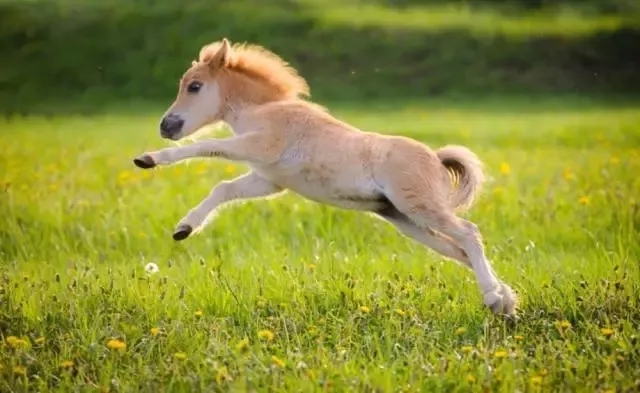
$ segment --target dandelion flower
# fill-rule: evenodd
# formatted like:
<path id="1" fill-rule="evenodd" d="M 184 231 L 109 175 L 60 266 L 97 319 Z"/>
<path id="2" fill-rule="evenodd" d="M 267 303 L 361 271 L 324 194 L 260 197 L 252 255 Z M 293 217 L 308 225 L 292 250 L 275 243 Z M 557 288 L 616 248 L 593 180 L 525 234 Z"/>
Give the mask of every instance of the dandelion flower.
<path id="1" fill-rule="evenodd" d="M 117 339 L 110 339 L 107 343 L 107 347 L 112 350 L 122 350 L 126 349 L 126 343 L 121 340 Z"/>
<path id="2" fill-rule="evenodd" d="M 601 328 L 600 330 L 601 334 L 607 337 L 612 335 L 614 334 L 614 330 L 610 328 Z"/>
<path id="3" fill-rule="evenodd" d="M 590 198 L 587 196 L 581 196 L 578 200 L 578 201 L 581 205 L 585 205 L 585 206 L 590 204 Z"/>
<path id="4" fill-rule="evenodd" d="M 126 182 L 126 181 L 130 180 L 133 176 L 131 172 L 127 171 L 123 171 L 119 173 L 118 179 L 120 183 Z"/>
<path id="5" fill-rule="evenodd" d="M 200 164 L 197 169 L 195 173 L 200 175 L 206 173 L 208 169 L 208 166 L 204 164 Z"/>
<path id="6" fill-rule="evenodd" d="M 556 326 L 560 329 L 567 329 L 571 327 L 572 326 L 570 322 L 566 320 L 561 320 L 563 321 L 558 321 L 556 322 Z"/>
<path id="7" fill-rule="evenodd" d="M 507 357 L 508 354 L 507 351 L 501 350 L 497 350 L 499 351 L 494 352 L 494 357 L 497 358 L 503 358 Z"/>
<path id="8" fill-rule="evenodd" d="M 156 327 L 154 327 L 150 329 L 150 334 L 153 336 L 155 336 L 159 334 L 160 333 L 160 329 Z"/>
<path id="9" fill-rule="evenodd" d="M 233 165 L 230 164 L 225 167 L 225 172 L 229 174 L 231 174 L 235 173 L 236 169 Z"/>
<path id="10" fill-rule="evenodd" d="M 366 314 L 366 313 L 370 313 L 370 308 L 366 306 L 365 307 L 364 305 L 359 307 L 359 311 Z"/>
<path id="11" fill-rule="evenodd" d="M 230 380 L 230 378 L 227 367 L 225 366 L 224 366 L 217 370 L 216 377 L 216 382 L 219 384 L 224 381 L 226 381 Z"/>
<path id="12" fill-rule="evenodd" d="M 74 362 L 70 360 L 65 360 L 60 363 L 60 367 L 63 368 L 70 368 L 74 366 Z"/>
<path id="13" fill-rule="evenodd" d="M 464 327 L 460 327 L 455 330 L 455 335 L 461 335 L 465 333 L 466 332 L 466 328 Z"/>
<path id="14" fill-rule="evenodd" d="M 183 352 L 176 352 L 174 355 L 174 357 L 175 359 L 183 361 L 187 359 L 187 354 Z"/>
<path id="15" fill-rule="evenodd" d="M 403 316 L 407 313 L 401 309 L 397 309 L 395 310 L 396 314 L 397 314 L 401 316 Z"/>
<path id="16" fill-rule="evenodd" d="M 203 315 L 203 311 L 199 310 L 198 310 L 194 312 L 194 316 L 198 317 L 202 317 Z"/>
<path id="17" fill-rule="evenodd" d="M 25 367 L 21 366 L 14 366 L 12 369 L 13 373 L 17 375 L 27 376 L 26 375 L 27 371 Z"/>
<path id="18" fill-rule="evenodd" d="M 466 379 L 469 383 L 473 383 L 477 380 L 476 379 L 473 375 L 469 374 L 468 374 L 466 378 Z"/>
<path id="19" fill-rule="evenodd" d="M 277 356 L 274 355 L 271 357 L 272 363 L 281 368 L 284 368 L 285 366 L 285 362 L 277 357 Z"/>
<path id="20" fill-rule="evenodd" d="M 575 175 L 574 174 L 571 170 L 571 169 L 566 168 L 563 172 L 563 176 L 565 180 L 571 180 L 575 179 Z"/>
<path id="21" fill-rule="evenodd" d="M 265 330 L 261 330 L 258 332 L 258 336 L 261 340 L 262 339 L 269 341 L 271 341 L 273 340 L 275 335 L 274 334 L 273 332 L 267 329 L 263 329 Z"/>
<path id="22" fill-rule="evenodd" d="M 534 376 L 530 378 L 530 380 L 531 384 L 536 385 L 540 385 L 542 382 L 542 377 L 540 376 Z"/>
<path id="23" fill-rule="evenodd" d="M 154 274 L 158 272 L 159 270 L 159 268 L 157 264 L 153 263 L 149 263 L 145 265 L 145 271 L 149 274 Z"/>
<path id="24" fill-rule="evenodd" d="M 5 339 L 9 347 L 14 348 L 19 348 L 26 347 L 28 343 L 26 342 L 28 341 L 19 338 L 15 336 L 9 336 Z"/>
<path id="25" fill-rule="evenodd" d="M 500 172 L 504 175 L 508 175 L 511 171 L 510 165 L 508 163 L 504 162 L 500 164 Z"/>
<path id="26" fill-rule="evenodd" d="M 242 351 L 248 348 L 249 346 L 249 339 L 245 337 L 245 338 L 239 341 L 236 345 L 236 349 L 240 351 Z"/>

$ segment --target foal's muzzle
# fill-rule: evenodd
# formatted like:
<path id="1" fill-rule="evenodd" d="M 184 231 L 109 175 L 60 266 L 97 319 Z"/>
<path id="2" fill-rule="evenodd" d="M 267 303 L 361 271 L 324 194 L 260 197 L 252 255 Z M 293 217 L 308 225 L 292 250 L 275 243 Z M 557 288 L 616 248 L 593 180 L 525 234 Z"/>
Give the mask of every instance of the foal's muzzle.
<path id="1" fill-rule="evenodd" d="M 167 114 L 161 121 L 160 125 L 161 137 L 169 139 L 174 139 L 181 131 L 184 124 L 184 120 L 178 115 L 172 114 Z"/>

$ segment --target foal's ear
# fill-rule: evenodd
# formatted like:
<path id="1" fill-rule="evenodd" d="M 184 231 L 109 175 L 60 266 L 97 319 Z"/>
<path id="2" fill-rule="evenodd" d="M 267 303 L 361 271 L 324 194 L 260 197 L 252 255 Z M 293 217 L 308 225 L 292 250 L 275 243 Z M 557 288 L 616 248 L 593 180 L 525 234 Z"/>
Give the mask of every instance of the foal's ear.
<path id="1" fill-rule="evenodd" d="M 208 65 L 213 68 L 222 68 L 228 65 L 231 49 L 230 44 L 227 38 L 223 38 L 220 46 L 218 50 L 208 61 Z"/>

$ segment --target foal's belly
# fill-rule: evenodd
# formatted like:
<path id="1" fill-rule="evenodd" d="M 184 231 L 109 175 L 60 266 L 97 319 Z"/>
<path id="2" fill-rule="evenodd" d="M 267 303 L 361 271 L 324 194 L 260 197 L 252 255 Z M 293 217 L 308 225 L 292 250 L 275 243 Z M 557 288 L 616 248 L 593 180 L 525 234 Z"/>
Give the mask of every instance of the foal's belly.
<path id="1" fill-rule="evenodd" d="M 351 175 L 347 176 L 336 172 L 316 170 L 309 168 L 284 168 L 280 166 L 276 168 L 253 168 L 262 176 L 276 184 L 304 197 L 317 202 L 327 204 L 346 209 L 374 211 L 385 206 L 388 202 L 371 177 Z"/>

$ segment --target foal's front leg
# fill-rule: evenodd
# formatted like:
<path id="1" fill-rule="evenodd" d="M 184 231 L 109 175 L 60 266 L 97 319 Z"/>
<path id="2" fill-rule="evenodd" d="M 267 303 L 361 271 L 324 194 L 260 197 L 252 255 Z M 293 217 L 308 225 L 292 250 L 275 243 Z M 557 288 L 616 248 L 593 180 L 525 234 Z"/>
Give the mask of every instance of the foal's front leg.
<path id="1" fill-rule="evenodd" d="M 204 226 L 205 222 L 212 212 L 223 205 L 234 200 L 238 200 L 262 197 L 274 194 L 284 190 L 253 172 L 246 174 L 229 181 L 223 181 L 216 185 L 202 202 L 190 210 L 186 216 L 179 222 L 173 234 L 173 239 L 179 241 L 187 238 L 196 229 L 200 229 Z"/>
<path id="2" fill-rule="evenodd" d="M 282 139 L 272 138 L 266 133 L 249 133 L 238 136 L 222 139 L 216 139 L 197 142 L 190 145 L 184 146 L 167 148 L 143 154 L 133 160 L 135 165 L 144 169 L 152 168 L 158 165 L 169 165 L 189 158 L 200 157 L 218 157 L 235 161 L 244 161 L 261 164 L 267 164 L 276 161 L 282 149 Z"/>

